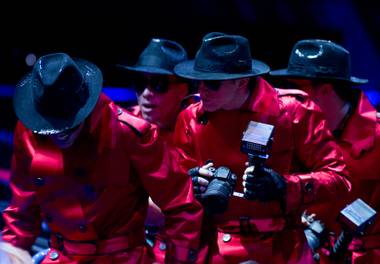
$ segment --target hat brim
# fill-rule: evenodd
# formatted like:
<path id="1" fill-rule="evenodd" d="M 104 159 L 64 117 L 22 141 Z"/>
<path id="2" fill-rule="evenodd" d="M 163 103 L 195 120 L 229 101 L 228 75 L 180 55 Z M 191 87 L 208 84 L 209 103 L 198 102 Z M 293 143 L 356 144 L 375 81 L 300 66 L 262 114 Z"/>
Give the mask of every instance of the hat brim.
<path id="1" fill-rule="evenodd" d="M 235 79 L 262 75 L 268 73 L 270 70 L 269 66 L 262 62 L 257 60 L 252 60 L 252 64 L 251 71 L 242 73 L 225 73 L 205 72 L 194 70 L 195 60 L 190 60 L 177 64 L 174 69 L 175 74 L 179 75 L 181 77 L 189 79 L 198 80 L 222 80 Z"/>
<path id="2" fill-rule="evenodd" d="M 164 69 L 151 66 L 130 66 L 120 65 L 121 64 L 117 65 L 116 66 L 123 69 L 131 70 L 130 71 L 146 73 L 157 74 L 174 75 L 174 72 Z"/>
<path id="3" fill-rule="evenodd" d="M 333 77 L 327 76 L 319 76 L 303 74 L 299 73 L 299 74 L 292 72 L 288 71 L 287 67 L 286 69 L 274 70 L 269 72 L 269 75 L 275 77 L 282 77 L 298 79 L 311 79 L 316 80 L 314 79 L 323 80 L 334 80 L 345 81 L 347 82 L 355 85 L 364 84 L 368 83 L 368 79 L 363 79 L 352 76 L 348 79 L 344 78 Z"/>
<path id="4" fill-rule="evenodd" d="M 79 59 L 73 59 L 84 76 L 85 82 L 89 89 L 89 96 L 87 101 L 79 110 L 75 115 L 68 119 L 61 119 L 48 117 L 43 115 L 36 109 L 33 94 L 33 85 L 41 85 L 33 79 L 32 74 L 30 73 L 23 77 L 21 81 L 17 84 L 13 98 L 14 109 L 17 116 L 24 125 L 29 129 L 38 134 L 49 135 L 56 134 L 77 126 L 92 112 L 97 102 L 102 89 L 102 83 L 103 81 L 102 74 L 99 68 L 93 64 L 85 60 Z"/>

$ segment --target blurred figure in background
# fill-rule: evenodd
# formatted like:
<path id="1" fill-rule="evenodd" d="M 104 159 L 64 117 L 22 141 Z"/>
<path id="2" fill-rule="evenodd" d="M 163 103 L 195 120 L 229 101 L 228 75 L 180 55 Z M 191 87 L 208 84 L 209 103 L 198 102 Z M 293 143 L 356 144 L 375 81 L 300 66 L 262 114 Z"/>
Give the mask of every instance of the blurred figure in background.
<path id="1" fill-rule="evenodd" d="M 169 262 L 194 262 L 196 257 L 202 209 L 191 193 L 191 180 L 186 173 L 181 173 L 175 166 L 171 152 L 157 135 L 157 128 L 146 121 L 131 114 L 117 106 L 102 93 L 102 74 L 96 65 L 84 60 L 71 57 L 63 53 L 55 53 L 41 57 L 35 64 L 31 72 L 24 77 L 16 87 L 14 98 L 14 109 L 19 120 L 14 135 L 14 149 L 10 179 L 13 197 L 11 202 L 4 212 L 5 227 L 3 231 L 3 241 L 27 250 L 40 232 L 41 219 L 45 219 L 51 231 L 50 250 L 43 263 L 148 263 L 152 261 L 146 253 L 144 224 L 150 195 L 166 216 L 167 258 Z"/>
<path id="2" fill-rule="evenodd" d="M 136 64 L 132 66 L 122 65 L 117 65 L 122 68 L 127 69 L 131 75 L 136 92 L 138 105 L 132 107 L 128 109 L 134 114 L 156 125 L 160 128 L 159 135 L 166 143 L 171 144 L 176 120 L 181 110 L 191 103 L 199 98 L 193 91 L 190 83 L 186 80 L 175 75 L 173 71 L 175 65 L 187 59 L 187 53 L 183 47 L 177 42 L 167 39 L 153 38 L 145 49 L 141 53 Z M 158 262 L 163 263 L 165 254 L 164 223 L 164 218 L 159 208 L 150 199 L 147 220 L 147 232 L 154 241 L 154 253 Z"/>
<path id="3" fill-rule="evenodd" d="M 284 85 L 305 91 L 314 100 L 324 113 L 327 120 L 327 125 L 343 152 L 344 158 L 347 164 L 353 186 L 353 191 L 348 199 L 341 199 L 337 196 L 333 203 L 330 202 L 310 208 L 307 212 L 316 214 L 315 218 L 322 220 L 328 228 L 338 234 L 341 227 L 337 222 L 337 217 L 340 211 L 345 205 L 350 203 L 357 198 L 360 198 L 379 212 L 380 208 L 380 123 L 379 114 L 370 102 L 364 92 L 358 88 L 359 85 L 367 83 L 368 80 L 354 77 L 351 73 L 351 60 L 349 51 L 332 41 L 316 39 L 308 39 L 296 42 L 290 55 L 287 68 L 270 72 L 273 78 L 285 81 Z M 380 225 L 379 216 L 370 228 L 364 237 L 354 239 L 351 244 L 348 259 L 352 258 L 352 263 L 376 263 L 380 261 Z"/>
<path id="4" fill-rule="evenodd" d="M 122 65 L 117 65 L 130 71 L 136 93 L 138 105 L 129 109 L 135 114 L 156 125 L 160 128 L 160 136 L 170 142 L 178 114 L 186 105 L 186 99 L 193 96 L 191 87 L 188 81 L 174 74 L 173 69 L 176 64 L 187 59 L 187 54 L 184 48 L 178 43 L 174 41 L 165 39 L 153 38 L 140 55 L 136 64 L 132 66 Z"/>

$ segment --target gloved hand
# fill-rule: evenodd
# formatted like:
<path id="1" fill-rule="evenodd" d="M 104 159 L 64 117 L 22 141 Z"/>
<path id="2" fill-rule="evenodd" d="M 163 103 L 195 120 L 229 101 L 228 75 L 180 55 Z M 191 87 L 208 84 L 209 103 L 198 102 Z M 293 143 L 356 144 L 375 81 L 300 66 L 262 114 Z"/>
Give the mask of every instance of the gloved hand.
<path id="1" fill-rule="evenodd" d="M 301 220 L 302 222 L 305 226 L 304 233 L 307 240 L 308 244 L 312 251 L 313 257 L 313 258 L 317 264 L 320 260 L 320 256 L 318 250 L 322 247 L 330 247 L 329 242 L 329 232 L 325 226 L 320 220 L 316 220 L 315 218 L 315 214 L 308 215 L 305 211 L 302 215 Z"/>
<path id="2" fill-rule="evenodd" d="M 243 177 L 244 194 L 244 198 L 252 200 L 257 200 L 261 202 L 277 200 L 282 201 L 285 195 L 286 191 L 286 181 L 282 176 L 271 169 L 265 166 L 261 166 L 256 168 L 253 166 L 249 166 L 245 171 Z"/>
<path id="3" fill-rule="evenodd" d="M 213 162 L 209 162 L 204 165 L 205 166 L 199 167 L 199 166 L 192 168 L 188 171 L 188 174 L 192 177 L 193 189 L 195 196 L 198 200 L 202 198 L 202 194 L 207 190 L 207 187 L 209 183 L 209 178 L 213 176 L 213 172 L 208 169 L 213 166 Z"/>

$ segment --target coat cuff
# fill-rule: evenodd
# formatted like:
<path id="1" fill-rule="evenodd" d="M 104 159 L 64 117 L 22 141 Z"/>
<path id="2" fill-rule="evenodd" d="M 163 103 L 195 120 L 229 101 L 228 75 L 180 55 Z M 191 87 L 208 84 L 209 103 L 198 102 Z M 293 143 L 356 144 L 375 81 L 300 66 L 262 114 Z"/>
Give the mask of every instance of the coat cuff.
<path id="1" fill-rule="evenodd" d="M 314 178 L 310 175 L 296 175 L 289 177 L 287 186 L 286 205 L 286 211 L 289 212 L 296 210 L 306 205 L 310 204 L 315 201 L 314 192 Z"/>
<path id="2" fill-rule="evenodd" d="M 166 263 L 194 263 L 196 262 L 198 253 L 197 250 L 185 247 L 175 245 L 172 243 L 168 242 L 167 245 L 166 255 L 165 260 Z"/>

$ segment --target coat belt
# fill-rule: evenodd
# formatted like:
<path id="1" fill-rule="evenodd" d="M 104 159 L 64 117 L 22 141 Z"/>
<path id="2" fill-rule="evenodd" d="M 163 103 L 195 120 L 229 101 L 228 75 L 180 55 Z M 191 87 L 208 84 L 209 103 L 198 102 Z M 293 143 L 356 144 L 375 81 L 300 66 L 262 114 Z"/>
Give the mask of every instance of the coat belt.
<path id="1" fill-rule="evenodd" d="M 75 241 L 66 239 L 61 236 L 57 235 L 52 235 L 50 242 L 50 246 L 59 250 L 61 250 L 70 255 L 95 255 L 112 254 L 116 253 L 132 248 L 143 245 L 145 240 L 145 235 L 143 231 L 135 232 L 120 236 L 102 240 L 80 241 Z"/>
<path id="2" fill-rule="evenodd" d="M 237 232 L 248 233 L 257 233 L 276 232 L 283 231 L 286 227 L 286 220 L 283 218 L 259 219 L 253 219 L 246 217 L 242 217 L 237 220 L 229 220 L 217 223 L 217 227 L 225 232 L 229 232 L 233 233 Z"/>
<path id="3" fill-rule="evenodd" d="M 366 249 L 376 249 L 380 248 L 380 233 L 375 233 L 377 234 L 369 234 L 359 238 L 353 240 L 350 246 L 350 250 L 357 251 L 363 250 Z"/>

